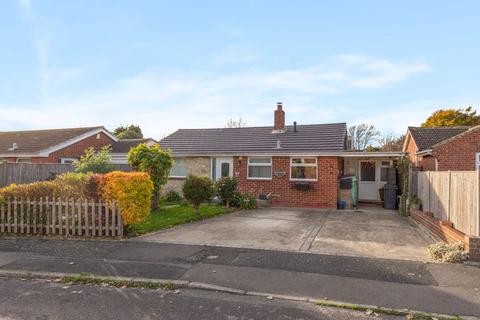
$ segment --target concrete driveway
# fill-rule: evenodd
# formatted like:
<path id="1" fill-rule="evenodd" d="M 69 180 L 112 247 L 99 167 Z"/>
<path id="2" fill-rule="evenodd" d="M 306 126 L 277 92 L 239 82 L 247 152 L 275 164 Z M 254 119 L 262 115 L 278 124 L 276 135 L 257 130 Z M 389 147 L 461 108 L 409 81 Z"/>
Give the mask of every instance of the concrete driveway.
<path id="1" fill-rule="evenodd" d="M 132 241 L 139 241 L 236 247 L 293 251 L 327 254 L 413 260 L 428 260 L 424 249 L 431 241 L 418 227 L 406 218 L 399 216 L 396 212 L 374 207 L 368 207 L 360 211 L 340 210 L 266 208 L 249 211 L 242 211 L 199 222 L 183 225 L 137 238 Z"/>

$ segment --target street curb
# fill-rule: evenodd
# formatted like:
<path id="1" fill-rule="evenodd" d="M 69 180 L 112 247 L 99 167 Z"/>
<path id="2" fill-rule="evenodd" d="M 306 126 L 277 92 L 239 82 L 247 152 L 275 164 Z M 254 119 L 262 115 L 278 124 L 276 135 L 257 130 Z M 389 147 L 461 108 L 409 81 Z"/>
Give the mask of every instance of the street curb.
<path id="1" fill-rule="evenodd" d="M 231 294 L 251 296 L 264 297 L 270 300 L 276 299 L 290 301 L 310 303 L 321 306 L 346 309 L 344 306 L 356 306 L 362 309 L 381 310 L 388 312 L 395 312 L 407 314 L 411 313 L 414 314 L 416 313 L 428 315 L 436 318 L 457 319 L 457 317 L 466 320 L 480 320 L 480 318 L 472 316 L 450 315 L 440 314 L 408 309 L 400 309 L 390 308 L 331 300 L 309 297 L 295 296 L 278 294 L 261 292 L 249 291 L 233 288 L 194 281 L 170 279 L 159 279 L 111 276 L 101 276 L 90 274 L 86 277 L 101 279 L 110 279 L 123 281 L 144 282 L 148 282 L 165 285 L 173 285 L 179 288 L 185 288 L 192 289 L 213 291 Z M 12 270 L 4 269 L 0 271 L 0 277 L 19 278 L 23 280 L 25 278 L 46 279 L 50 280 L 53 279 L 64 278 L 70 276 L 77 276 L 80 274 L 72 273 L 34 271 Z"/>

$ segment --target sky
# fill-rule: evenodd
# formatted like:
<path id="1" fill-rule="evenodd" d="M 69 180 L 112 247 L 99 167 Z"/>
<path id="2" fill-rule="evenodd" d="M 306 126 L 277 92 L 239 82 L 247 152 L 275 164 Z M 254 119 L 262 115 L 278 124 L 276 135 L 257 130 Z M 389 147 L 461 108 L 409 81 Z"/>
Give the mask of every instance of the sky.
<path id="1" fill-rule="evenodd" d="M 120 125 L 139 124 L 145 135 L 158 139 L 180 128 L 224 127 L 228 119 L 241 117 L 248 126 L 272 125 L 275 106 L 278 101 L 283 102 L 287 124 L 296 121 L 300 124 L 345 122 L 349 125 L 364 123 L 373 124 L 383 132 L 404 133 L 409 125 L 420 125 L 436 108 L 480 106 L 480 1 L 281 1 L 207 1 L 184 1 L 2 0 L 0 4 L 0 131 L 102 125 L 111 130 Z"/>

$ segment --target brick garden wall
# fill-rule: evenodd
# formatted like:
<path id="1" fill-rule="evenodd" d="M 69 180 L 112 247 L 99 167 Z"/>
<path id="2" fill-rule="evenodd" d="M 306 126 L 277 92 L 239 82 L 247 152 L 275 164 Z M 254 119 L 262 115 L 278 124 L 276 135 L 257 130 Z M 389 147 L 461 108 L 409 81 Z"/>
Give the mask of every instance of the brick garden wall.
<path id="1" fill-rule="evenodd" d="M 435 235 L 441 239 L 448 243 L 453 243 L 461 241 L 465 244 L 466 251 L 469 252 L 470 259 L 475 260 L 480 260 L 480 237 L 472 237 L 465 234 L 453 228 L 453 224 L 451 222 L 447 221 L 438 220 L 434 218 L 433 213 L 420 211 L 420 210 L 411 209 L 410 212 L 412 219 L 426 227 L 429 230 Z"/>
<path id="2" fill-rule="evenodd" d="M 340 165 L 340 159 L 337 157 L 318 157 L 318 180 L 310 182 L 314 190 L 300 191 L 292 189 L 293 181 L 289 181 L 290 169 L 290 157 L 272 157 L 272 180 L 253 180 L 247 179 L 247 165 L 248 157 L 234 157 L 234 175 L 238 178 L 239 190 L 242 192 L 247 192 L 258 197 L 259 194 L 267 194 L 272 193 L 272 205 L 306 207 L 331 208 L 336 208 L 338 196 L 338 177 Z M 285 175 L 281 177 L 276 176 L 274 172 L 285 172 Z"/>

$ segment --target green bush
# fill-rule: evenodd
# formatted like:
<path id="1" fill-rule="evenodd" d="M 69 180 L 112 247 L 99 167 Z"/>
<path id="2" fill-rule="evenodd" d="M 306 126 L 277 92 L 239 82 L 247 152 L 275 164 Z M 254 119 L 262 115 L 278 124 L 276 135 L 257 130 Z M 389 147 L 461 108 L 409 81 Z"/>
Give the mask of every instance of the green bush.
<path id="1" fill-rule="evenodd" d="M 86 149 L 84 154 L 77 163 L 74 164 L 76 172 L 85 173 L 107 173 L 113 171 L 114 167 L 111 163 L 111 158 L 110 153 L 111 149 L 110 146 L 106 146 L 97 151 L 92 147 Z"/>
<path id="2" fill-rule="evenodd" d="M 251 210 L 256 208 L 257 206 L 257 202 L 255 197 L 247 193 L 243 193 L 235 192 L 234 197 L 232 203 L 235 207 L 238 207 L 244 210 Z"/>
<path id="3" fill-rule="evenodd" d="M 215 184 L 215 189 L 217 194 L 222 201 L 222 203 L 228 207 L 229 207 L 234 204 L 233 203 L 235 199 L 236 195 L 236 191 L 238 183 L 237 179 L 234 177 L 222 177 L 222 178 L 218 180 Z"/>
<path id="4" fill-rule="evenodd" d="M 202 203 L 208 200 L 213 197 L 214 193 L 214 186 L 212 180 L 208 177 L 204 176 L 200 176 L 188 175 L 183 186 L 183 193 L 186 200 L 191 203 L 197 214 L 200 215 L 199 208 Z"/>
<path id="5" fill-rule="evenodd" d="M 171 191 L 167 192 L 163 199 L 164 199 L 164 201 L 171 203 L 180 202 L 182 199 L 182 197 L 179 192 L 178 192 L 174 190 L 169 190 Z"/>
<path id="6" fill-rule="evenodd" d="M 79 199 L 88 197 L 88 192 L 92 175 L 93 174 L 70 172 L 58 175 L 53 181 L 54 187 L 54 197 L 69 198 Z"/>

